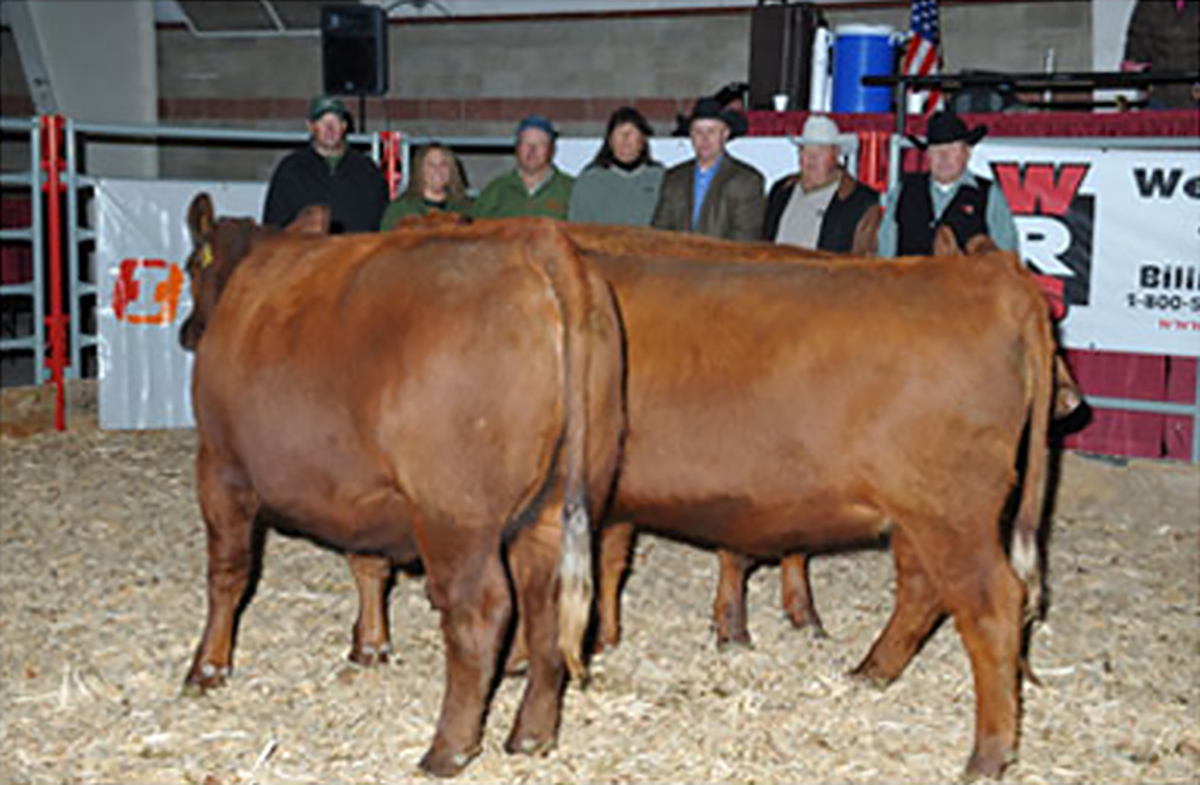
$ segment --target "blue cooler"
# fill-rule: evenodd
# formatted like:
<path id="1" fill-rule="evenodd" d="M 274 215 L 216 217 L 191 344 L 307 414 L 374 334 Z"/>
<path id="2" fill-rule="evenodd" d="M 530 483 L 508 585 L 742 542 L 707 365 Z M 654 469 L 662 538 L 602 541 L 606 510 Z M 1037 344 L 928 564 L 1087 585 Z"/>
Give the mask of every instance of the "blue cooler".
<path id="1" fill-rule="evenodd" d="M 886 112 L 891 111 L 893 92 L 889 87 L 864 87 L 859 80 L 864 76 L 889 76 L 893 74 L 895 64 L 893 28 L 882 25 L 846 25 L 837 27 L 833 50 L 833 78 L 831 111 L 836 113 L 847 112 Z"/>

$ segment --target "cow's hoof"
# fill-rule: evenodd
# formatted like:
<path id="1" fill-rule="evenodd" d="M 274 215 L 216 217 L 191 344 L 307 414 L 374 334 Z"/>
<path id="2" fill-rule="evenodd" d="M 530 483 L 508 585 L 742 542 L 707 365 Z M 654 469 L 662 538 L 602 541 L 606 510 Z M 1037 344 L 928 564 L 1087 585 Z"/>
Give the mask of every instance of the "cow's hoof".
<path id="1" fill-rule="evenodd" d="M 993 780 L 1000 779 L 1006 769 L 1015 759 L 1015 754 L 1007 745 L 999 743 L 989 744 L 984 743 L 976 746 L 964 772 L 962 782 L 975 782 L 981 780 Z"/>
<path id="2" fill-rule="evenodd" d="M 211 664 L 206 664 L 193 670 L 188 676 L 182 689 L 182 695 L 189 698 L 200 697 L 210 690 L 220 688 L 226 685 L 231 670 L 227 667 L 218 667 Z"/>
<path id="3" fill-rule="evenodd" d="M 742 637 L 718 638 L 717 643 L 717 648 L 719 652 L 728 653 L 745 650 L 754 650 L 754 645 L 749 635 Z"/>
<path id="4" fill-rule="evenodd" d="M 806 634 L 813 639 L 826 639 L 830 637 L 819 620 L 814 620 L 806 618 L 797 618 L 789 616 L 789 620 L 793 628 Z"/>
<path id="5" fill-rule="evenodd" d="M 430 775 L 440 778 L 454 777 L 462 771 L 473 758 L 479 754 L 481 748 L 477 746 L 471 750 L 466 752 L 452 753 L 448 751 L 441 751 L 431 748 L 422 758 L 419 764 L 420 769 Z"/>
<path id="6" fill-rule="evenodd" d="M 348 659 L 355 664 L 364 667 L 374 667 L 388 663 L 391 650 L 390 645 L 385 644 L 380 647 L 364 647 L 353 649 L 349 654 Z"/>
<path id="7" fill-rule="evenodd" d="M 1000 779 L 1004 775 L 1004 771 L 1015 759 L 1015 755 L 1009 754 L 1004 754 L 988 756 L 973 754 L 965 772 L 962 772 L 962 782 L 967 783 L 976 783 L 980 780 Z"/>
<path id="8" fill-rule="evenodd" d="M 514 736 L 506 741 L 505 750 L 511 754 L 521 754 L 539 757 L 546 755 L 555 747 L 556 740 L 554 736 L 540 738 L 533 736 L 527 736 L 520 738 Z"/>
<path id="9" fill-rule="evenodd" d="M 515 677 L 524 675 L 528 671 L 529 665 L 528 657 L 522 657 L 518 659 L 510 658 L 506 661 L 504 668 L 504 677 Z"/>
<path id="10" fill-rule="evenodd" d="M 848 679 L 879 690 L 884 690 L 896 681 L 896 677 L 884 673 L 869 663 L 863 663 L 847 674 Z"/>

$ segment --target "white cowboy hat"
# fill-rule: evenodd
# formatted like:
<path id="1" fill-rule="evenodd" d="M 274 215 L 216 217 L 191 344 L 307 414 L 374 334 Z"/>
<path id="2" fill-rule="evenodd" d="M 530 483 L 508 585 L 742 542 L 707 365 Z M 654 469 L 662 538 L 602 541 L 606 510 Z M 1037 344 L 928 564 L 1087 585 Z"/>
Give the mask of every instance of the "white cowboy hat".
<path id="1" fill-rule="evenodd" d="M 792 137 L 791 141 L 799 146 L 810 145 L 829 145 L 841 148 L 847 148 L 851 146 L 851 137 L 840 133 L 838 127 L 831 117 L 826 115 L 812 114 L 807 119 L 803 127 L 801 137 Z"/>

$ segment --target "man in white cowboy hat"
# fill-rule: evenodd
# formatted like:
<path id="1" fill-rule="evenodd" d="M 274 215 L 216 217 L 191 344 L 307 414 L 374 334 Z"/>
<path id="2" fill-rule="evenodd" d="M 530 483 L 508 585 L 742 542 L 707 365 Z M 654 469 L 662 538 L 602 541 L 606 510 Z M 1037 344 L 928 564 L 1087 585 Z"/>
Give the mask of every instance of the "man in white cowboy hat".
<path id="1" fill-rule="evenodd" d="M 798 145 L 800 171 L 776 182 L 768 197 L 763 236 L 765 240 L 836 252 L 865 254 L 873 251 L 880 220 L 878 193 L 853 178 L 840 163 L 838 155 L 847 142 L 832 119 L 825 115 L 812 114 L 806 121 L 801 136 L 792 140 Z"/>
<path id="2" fill-rule="evenodd" d="M 760 238 L 765 204 L 763 176 L 757 170 L 726 153 L 726 145 L 734 128 L 739 126 L 739 114 L 723 108 L 715 98 L 703 98 L 697 102 L 687 123 L 695 157 L 670 169 L 664 176 L 652 223 L 655 228 L 698 233 L 732 240 L 756 240 Z"/>
<path id="3" fill-rule="evenodd" d="M 972 174 L 967 168 L 973 146 L 986 134 L 986 126 L 968 129 L 963 121 L 950 111 L 939 111 L 930 118 L 927 139 L 913 138 L 914 144 L 927 151 L 929 167 L 928 173 L 905 175 L 885 198 L 886 207 L 879 233 L 878 252 L 880 256 L 925 255 L 932 253 L 935 233 L 943 225 L 952 230 L 960 247 L 965 249 L 969 240 L 976 235 L 987 235 L 1003 250 L 1017 250 L 1018 236 L 1011 210 L 1002 191 L 989 180 Z"/>

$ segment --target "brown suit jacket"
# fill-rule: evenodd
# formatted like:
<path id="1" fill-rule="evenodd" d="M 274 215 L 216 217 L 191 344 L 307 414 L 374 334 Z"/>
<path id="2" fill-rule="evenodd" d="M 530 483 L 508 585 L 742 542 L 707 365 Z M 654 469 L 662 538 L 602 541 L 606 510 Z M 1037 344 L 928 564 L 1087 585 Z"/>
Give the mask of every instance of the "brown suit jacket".
<path id="1" fill-rule="evenodd" d="M 756 169 L 732 157 L 726 152 L 710 185 L 701 208 L 698 224 L 692 225 L 695 159 L 691 159 L 672 168 L 665 174 L 652 224 L 654 228 L 692 232 L 734 240 L 760 240 L 766 202 L 763 177 Z"/>

